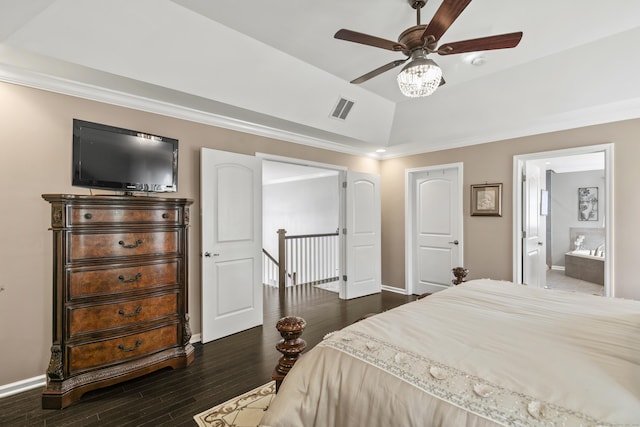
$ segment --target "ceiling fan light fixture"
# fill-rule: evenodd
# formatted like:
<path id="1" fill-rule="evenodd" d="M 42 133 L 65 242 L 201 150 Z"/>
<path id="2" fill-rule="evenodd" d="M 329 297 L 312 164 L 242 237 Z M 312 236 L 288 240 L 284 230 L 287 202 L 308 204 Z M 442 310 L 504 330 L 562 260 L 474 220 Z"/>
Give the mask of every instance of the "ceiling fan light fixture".
<path id="1" fill-rule="evenodd" d="M 406 64 L 396 78 L 401 91 L 405 96 L 414 98 L 428 96 L 434 93 L 441 83 L 442 75 L 442 70 L 434 61 L 426 58 L 422 55 L 416 55 L 407 65 Z"/>

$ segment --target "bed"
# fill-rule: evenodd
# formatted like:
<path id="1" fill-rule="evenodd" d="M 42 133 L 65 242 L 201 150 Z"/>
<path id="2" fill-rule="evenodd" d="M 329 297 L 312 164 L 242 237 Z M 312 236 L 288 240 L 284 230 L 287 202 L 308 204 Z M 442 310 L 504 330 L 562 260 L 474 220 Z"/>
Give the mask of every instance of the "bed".
<path id="1" fill-rule="evenodd" d="M 604 298 L 591 295 L 533 288 L 507 282 L 482 279 L 470 281 L 368 318 L 326 336 L 322 342 L 300 357 L 284 379 L 275 398 L 259 425 L 266 427 L 310 426 L 497 426 L 640 426 L 640 301 Z"/>

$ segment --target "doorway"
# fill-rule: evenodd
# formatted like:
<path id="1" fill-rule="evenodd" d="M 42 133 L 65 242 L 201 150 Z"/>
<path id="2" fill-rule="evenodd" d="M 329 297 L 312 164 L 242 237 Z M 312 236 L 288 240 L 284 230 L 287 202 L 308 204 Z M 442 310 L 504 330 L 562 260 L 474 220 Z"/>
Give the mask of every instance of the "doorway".
<path id="1" fill-rule="evenodd" d="M 336 170 L 262 159 L 262 183 L 263 205 L 262 217 L 263 229 L 263 283 L 277 288 L 280 280 L 278 262 L 283 256 L 287 261 L 285 279 L 288 285 L 308 285 L 335 292 L 339 292 L 340 247 L 339 243 L 340 205 L 340 172 Z M 321 263 L 311 261 L 318 258 L 322 259 Z"/>
<path id="2" fill-rule="evenodd" d="M 586 268 L 579 266 L 576 271 L 582 274 L 589 270 L 599 268 L 602 286 L 599 293 L 586 283 L 589 292 L 613 297 L 614 289 L 612 277 L 613 251 L 612 207 L 613 203 L 613 144 L 591 146 L 514 156 L 513 234 L 514 238 L 513 282 L 538 287 L 554 287 L 546 282 L 546 276 L 560 279 L 566 272 L 567 280 L 572 280 L 570 271 L 564 271 L 566 257 L 568 270 L 572 269 L 574 250 L 584 250 L 587 255 L 576 260 L 582 263 L 587 257 L 592 264 Z M 585 216 L 582 201 L 585 191 L 589 193 L 590 209 L 597 208 L 597 213 Z M 585 283 L 596 279 L 585 277 Z"/>
<path id="3" fill-rule="evenodd" d="M 256 156 L 262 159 L 263 165 L 268 163 L 272 166 L 280 165 L 289 168 L 308 168 L 311 174 L 337 176 L 334 187 L 338 196 L 338 208 L 337 206 L 339 241 L 339 282 L 338 291 L 340 299 L 350 299 L 381 292 L 381 214 L 380 177 L 376 175 L 351 171 L 344 167 L 259 153 Z M 309 192 L 310 188 L 304 190 Z"/>
<path id="4" fill-rule="evenodd" d="M 463 226 L 462 203 L 463 163 L 457 163 L 423 168 L 408 169 L 405 176 L 406 200 L 405 218 L 406 248 L 406 289 L 409 294 L 433 293 L 447 288 L 452 285 L 452 269 L 463 265 Z"/>

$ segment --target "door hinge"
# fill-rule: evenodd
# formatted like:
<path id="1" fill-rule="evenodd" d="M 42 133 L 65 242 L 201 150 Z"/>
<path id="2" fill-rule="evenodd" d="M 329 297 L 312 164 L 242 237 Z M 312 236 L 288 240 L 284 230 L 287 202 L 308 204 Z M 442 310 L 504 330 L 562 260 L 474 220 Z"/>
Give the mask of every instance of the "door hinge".
<path id="1" fill-rule="evenodd" d="M 522 238 L 526 238 L 526 232 L 524 229 L 522 232 Z"/>
<path id="2" fill-rule="evenodd" d="M 347 229 L 345 228 L 342 229 L 342 234 L 345 235 L 347 234 Z"/>
<path id="3" fill-rule="evenodd" d="M 345 180 L 342 184 L 342 188 L 347 188 L 347 183 Z"/>
<path id="4" fill-rule="evenodd" d="M 346 282 L 347 280 L 347 275 L 343 275 L 343 281 Z"/>

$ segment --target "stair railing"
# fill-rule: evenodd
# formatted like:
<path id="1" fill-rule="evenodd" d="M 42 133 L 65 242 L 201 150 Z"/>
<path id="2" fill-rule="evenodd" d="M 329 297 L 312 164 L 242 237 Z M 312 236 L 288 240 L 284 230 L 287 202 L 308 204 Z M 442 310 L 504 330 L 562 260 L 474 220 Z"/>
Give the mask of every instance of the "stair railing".
<path id="1" fill-rule="evenodd" d="M 262 264 L 263 268 L 263 284 L 275 287 L 279 285 L 278 277 L 279 269 L 278 261 L 266 250 L 264 248 L 262 249 L 263 257 L 262 255 L 263 260 Z"/>
<path id="2" fill-rule="evenodd" d="M 290 283 L 294 285 L 299 284 L 320 284 L 339 280 L 339 232 L 332 233 L 286 236 L 286 230 L 278 229 L 278 260 L 279 258 L 278 283 L 281 290 L 287 286 L 287 277 L 291 278 Z"/>
<path id="3" fill-rule="evenodd" d="M 262 263 L 263 267 L 263 284 L 275 287 L 279 287 L 279 263 L 267 250 L 263 248 L 262 250 L 263 254 L 263 259 Z M 286 286 L 295 286 L 297 279 L 295 273 L 289 273 L 285 272 Z"/>

